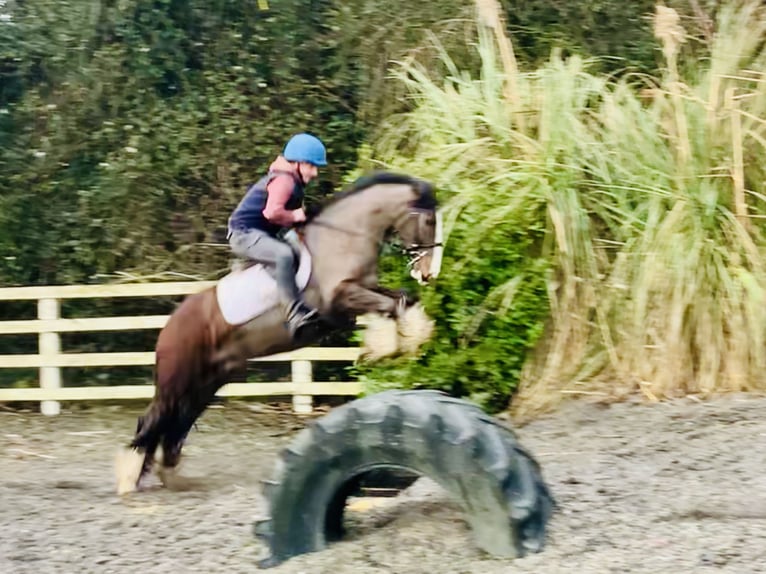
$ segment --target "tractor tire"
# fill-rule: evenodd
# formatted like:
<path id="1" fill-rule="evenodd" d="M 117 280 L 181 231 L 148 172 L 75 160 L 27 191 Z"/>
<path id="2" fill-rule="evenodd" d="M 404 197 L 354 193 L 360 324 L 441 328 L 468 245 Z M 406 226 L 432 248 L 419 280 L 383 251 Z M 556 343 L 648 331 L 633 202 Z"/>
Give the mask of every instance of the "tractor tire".
<path id="1" fill-rule="evenodd" d="M 513 558 L 542 550 L 548 521 L 556 504 L 542 478 L 539 464 L 519 444 L 513 431 L 471 403 L 431 390 L 410 391 L 388 391 L 353 401 L 335 409 L 303 429 L 279 457 L 272 480 L 264 481 L 263 493 L 269 505 L 270 518 L 255 523 L 255 534 L 268 545 L 272 555 L 258 564 L 262 568 L 274 566 L 294 556 L 323 549 L 343 536 L 343 514 L 347 497 L 359 489 L 360 478 L 382 469 L 404 470 L 428 477 L 438 483 L 464 506 L 477 546 L 493 556 Z"/>

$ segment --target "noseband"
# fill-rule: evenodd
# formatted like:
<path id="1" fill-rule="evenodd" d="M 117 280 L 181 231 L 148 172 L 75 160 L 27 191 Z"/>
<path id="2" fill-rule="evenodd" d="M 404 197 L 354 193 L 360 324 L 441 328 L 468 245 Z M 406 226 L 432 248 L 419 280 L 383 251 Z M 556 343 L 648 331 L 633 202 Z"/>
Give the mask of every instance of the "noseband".
<path id="1" fill-rule="evenodd" d="M 411 243 L 403 246 L 402 251 L 408 255 L 409 259 L 407 264 L 410 269 L 414 268 L 419 261 L 428 254 L 428 251 L 442 246 L 442 242 L 434 242 L 428 243 Z M 412 208 L 404 217 L 408 220 L 413 217 L 417 217 L 417 232 L 416 236 L 421 236 L 420 231 L 424 224 L 424 218 L 431 214 L 430 210 L 419 208 Z"/>

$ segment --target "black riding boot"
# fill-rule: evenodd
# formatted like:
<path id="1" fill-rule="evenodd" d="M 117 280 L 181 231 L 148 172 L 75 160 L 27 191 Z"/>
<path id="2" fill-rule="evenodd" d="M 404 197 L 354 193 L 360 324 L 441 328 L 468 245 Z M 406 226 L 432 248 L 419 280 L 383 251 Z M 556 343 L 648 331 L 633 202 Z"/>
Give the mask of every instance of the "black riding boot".
<path id="1" fill-rule="evenodd" d="M 318 311 L 306 305 L 300 298 L 296 284 L 295 279 L 293 263 L 291 259 L 287 259 L 278 261 L 275 275 L 282 299 L 288 329 L 292 337 L 296 338 L 300 330 L 309 325 L 316 323 L 320 320 L 320 315 Z"/>

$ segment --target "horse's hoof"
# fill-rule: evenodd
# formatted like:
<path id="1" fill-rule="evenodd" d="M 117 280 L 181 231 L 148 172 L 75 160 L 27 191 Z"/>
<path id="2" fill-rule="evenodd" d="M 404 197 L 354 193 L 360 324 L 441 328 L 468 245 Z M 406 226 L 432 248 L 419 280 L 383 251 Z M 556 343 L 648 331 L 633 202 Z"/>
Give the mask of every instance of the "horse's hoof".
<path id="1" fill-rule="evenodd" d="M 428 316 L 421 304 L 414 304 L 407 309 L 397 320 L 398 344 L 398 351 L 404 354 L 413 354 L 417 352 L 421 346 L 432 338 L 435 327 L 435 322 Z"/>
<path id="2" fill-rule="evenodd" d="M 117 489 L 117 496 L 123 496 L 129 494 L 137 490 L 136 485 L 128 484 L 118 484 Z"/>
<path id="3" fill-rule="evenodd" d="M 118 495 L 122 496 L 130 493 L 136 491 L 140 477 L 144 461 L 144 454 L 135 449 L 123 449 L 117 452 L 115 463 L 116 490 Z"/>
<path id="4" fill-rule="evenodd" d="M 186 491 L 204 488 L 204 484 L 202 480 L 183 476 L 178 471 L 178 467 L 169 467 L 161 466 L 157 468 L 157 474 L 163 486 L 169 490 L 174 491 Z"/>
<path id="5" fill-rule="evenodd" d="M 361 357 L 368 361 L 376 361 L 396 354 L 399 346 L 399 336 L 397 330 L 397 324 L 395 320 L 386 318 L 380 315 L 371 314 L 363 335 L 364 339 L 361 351 Z"/>
<path id="6" fill-rule="evenodd" d="M 174 482 L 178 479 L 177 469 L 174 467 L 170 467 L 160 466 L 156 468 L 156 473 L 161 482 L 164 487 L 172 489 Z"/>
<path id="7" fill-rule="evenodd" d="M 268 569 L 277 566 L 283 562 L 283 560 L 280 560 L 272 556 L 271 556 L 257 562 L 257 567 L 260 569 Z"/>

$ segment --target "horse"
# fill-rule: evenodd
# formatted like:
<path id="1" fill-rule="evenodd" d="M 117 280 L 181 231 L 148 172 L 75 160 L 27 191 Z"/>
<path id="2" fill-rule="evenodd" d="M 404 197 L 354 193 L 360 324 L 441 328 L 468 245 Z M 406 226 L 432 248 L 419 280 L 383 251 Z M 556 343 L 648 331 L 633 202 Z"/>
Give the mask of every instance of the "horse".
<path id="1" fill-rule="evenodd" d="M 360 315 L 373 314 L 399 320 L 418 304 L 416 298 L 403 289 L 389 289 L 378 284 L 378 261 L 381 245 L 395 234 L 403 244 L 403 250 L 410 258 L 411 275 L 425 285 L 438 274 L 441 261 L 440 225 L 433 185 L 423 180 L 400 173 L 379 172 L 359 178 L 346 190 L 335 195 L 302 225 L 299 241 L 293 240 L 293 247 L 301 252 L 295 278 L 306 302 L 320 312 L 320 328 L 308 328 L 295 337 L 288 330 L 271 271 L 258 264 L 230 272 L 211 287 L 186 297 L 170 316 L 160 332 L 155 346 L 154 397 L 138 420 L 134 437 L 117 457 L 117 490 L 120 495 L 141 489 L 141 480 L 151 471 L 157 449 L 161 447 L 160 479 L 173 475 L 189 431 L 214 398 L 218 390 L 244 368 L 248 359 L 294 350 L 309 345 L 330 332 L 352 328 Z"/>

